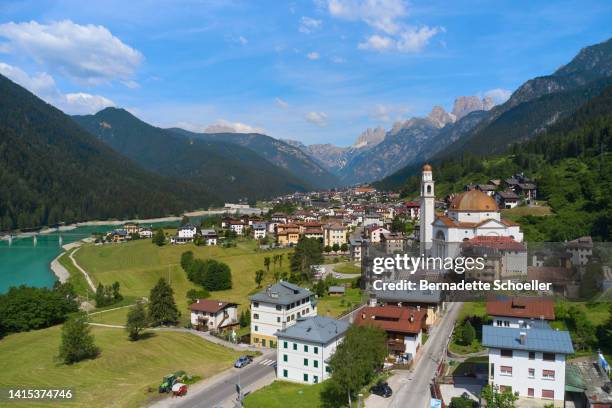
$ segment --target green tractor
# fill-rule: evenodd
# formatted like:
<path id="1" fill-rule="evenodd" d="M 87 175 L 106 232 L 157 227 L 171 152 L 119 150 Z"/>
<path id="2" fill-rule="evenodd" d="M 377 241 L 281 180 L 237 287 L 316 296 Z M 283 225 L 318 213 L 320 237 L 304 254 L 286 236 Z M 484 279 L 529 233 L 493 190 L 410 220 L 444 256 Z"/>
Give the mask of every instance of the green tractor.
<path id="1" fill-rule="evenodd" d="M 177 382 L 177 379 L 176 374 L 170 374 L 165 376 L 164 375 L 162 382 L 159 386 L 159 393 L 168 393 L 172 390 L 172 386 Z"/>

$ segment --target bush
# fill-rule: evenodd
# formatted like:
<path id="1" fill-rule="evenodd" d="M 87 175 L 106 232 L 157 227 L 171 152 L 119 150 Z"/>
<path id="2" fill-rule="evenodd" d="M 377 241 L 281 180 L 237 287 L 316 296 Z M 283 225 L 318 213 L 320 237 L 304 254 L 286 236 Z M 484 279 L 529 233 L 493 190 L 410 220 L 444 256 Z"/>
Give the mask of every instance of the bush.
<path id="1" fill-rule="evenodd" d="M 231 270 L 227 264 L 211 259 L 204 260 L 196 259 L 193 262 L 191 267 L 188 272 L 188 278 L 193 282 L 202 286 L 209 291 L 215 291 L 231 289 L 232 285 L 231 274 Z"/>
<path id="2" fill-rule="evenodd" d="M 463 345 L 470 345 L 475 340 L 476 334 L 474 327 L 472 325 L 469 320 L 466 320 L 462 326 L 461 329 L 460 334 L 460 339 Z"/>

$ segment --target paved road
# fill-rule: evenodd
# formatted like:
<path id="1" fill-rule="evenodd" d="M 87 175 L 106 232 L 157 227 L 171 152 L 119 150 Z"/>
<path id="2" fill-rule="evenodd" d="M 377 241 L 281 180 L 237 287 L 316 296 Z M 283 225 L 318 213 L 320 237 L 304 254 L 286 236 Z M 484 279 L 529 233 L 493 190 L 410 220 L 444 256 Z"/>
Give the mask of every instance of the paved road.
<path id="1" fill-rule="evenodd" d="M 266 350 L 264 355 L 255 359 L 253 363 L 241 369 L 233 368 L 200 384 L 191 387 L 186 397 L 178 399 L 167 398 L 152 406 L 152 408 L 234 408 L 235 404 L 236 391 L 235 386 L 239 380 L 244 392 L 253 392 L 271 383 L 276 379 L 275 366 L 277 357 L 276 350 Z M 352 322 L 355 315 L 361 308 L 357 309 L 339 319 Z"/>
<path id="2" fill-rule="evenodd" d="M 459 311 L 461 307 L 461 303 L 451 303 L 446 313 L 442 320 L 432 331 L 424 347 L 420 358 L 413 370 L 407 371 L 399 370 L 389 381 L 394 393 L 392 398 L 386 399 L 373 395 L 366 400 L 366 408 L 381 408 L 385 407 L 396 408 L 425 408 L 430 406 L 430 384 L 435 375 L 438 366 L 446 351 L 446 347 Z"/>

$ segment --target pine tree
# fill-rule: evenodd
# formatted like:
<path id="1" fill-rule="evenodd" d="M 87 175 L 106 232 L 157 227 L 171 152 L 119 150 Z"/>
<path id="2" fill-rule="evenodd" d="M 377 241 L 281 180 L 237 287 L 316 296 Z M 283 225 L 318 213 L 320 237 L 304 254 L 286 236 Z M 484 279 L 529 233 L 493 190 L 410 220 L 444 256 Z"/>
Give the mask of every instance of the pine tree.
<path id="1" fill-rule="evenodd" d="M 172 324 L 176 324 L 180 315 L 173 296 L 173 290 L 164 278 L 160 278 L 157 284 L 150 292 L 149 305 L 149 311 L 148 315 L 150 324 L 154 326 Z"/>
<path id="2" fill-rule="evenodd" d="M 135 307 L 130 310 L 127 317 L 126 327 L 130 340 L 134 341 L 138 340 L 142 331 L 146 328 L 147 324 L 147 317 L 145 308 L 142 302 L 138 302 Z"/>

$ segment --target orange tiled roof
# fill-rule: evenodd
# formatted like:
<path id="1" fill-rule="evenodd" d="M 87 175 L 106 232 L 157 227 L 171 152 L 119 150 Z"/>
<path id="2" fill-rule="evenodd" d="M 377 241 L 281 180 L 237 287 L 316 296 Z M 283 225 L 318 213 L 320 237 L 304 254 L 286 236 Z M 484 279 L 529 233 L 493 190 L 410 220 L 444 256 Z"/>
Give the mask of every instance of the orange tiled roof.
<path id="1" fill-rule="evenodd" d="M 488 315 L 499 316 L 539 319 L 543 317 L 545 320 L 555 320 L 554 309 L 554 301 L 546 299 L 521 297 L 513 297 L 515 298 L 504 300 L 491 300 L 487 301 L 486 310 Z"/>
<path id="2" fill-rule="evenodd" d="M 354 324 L 361 325 L 372 325 L 380 328 L 388 332 L 411 334 L 418 334 L 424 326 L 427 313 L 425 310 L 395 306 L 378 306 L 376 307 L 367 307 L 363 309 L 356 315 Z"/>

